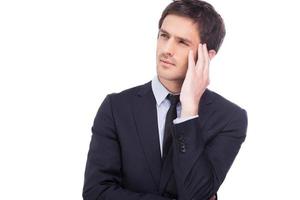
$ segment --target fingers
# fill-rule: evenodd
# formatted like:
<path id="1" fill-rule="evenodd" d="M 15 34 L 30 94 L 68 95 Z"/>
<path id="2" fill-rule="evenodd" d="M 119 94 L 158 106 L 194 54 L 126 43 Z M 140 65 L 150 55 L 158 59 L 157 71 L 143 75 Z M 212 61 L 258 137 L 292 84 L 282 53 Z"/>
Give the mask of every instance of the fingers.
<path id="1" fill-rule="evenodd" d="M 204 58 L 204 66 L 210 65 L 209 64 L 210 60 L 208 52 L 207 45 L 205 44 L 203 45 L 202 46 Z"/>
<path id="2" fill-rule="evenodd" d="M 203 48 L 204 60 L 203 73 L 204 77 L 209 84 L 209 69 L 210 59 L 208 54 L 207 45 L 205 44 L 204 43 Z"/>
<path id="3" fill-rule="evenodd" d="M 193 51 L 191 50 L 189 50 L 188 61 L 189 66 L 195 66 L 195 62 L 193 56 Z"/>
<path id="4" fill-rule="evenodd" d="M 198 53 L 197 51 L 198 57 L 198 59 L 195 64 L 195 62 L 192 50 L 189 50 L 188 59 L 188 69 L 187 73 L 191 73 L 193 71 L 197 73 L 201 78 L 202 80 L 208 84 L 209 84 L 209 65 L 210 61 L 208 52 L 206 43 L 202 45 L 201 42 L 198 46 Z"/>
<path id="5" fill-rule="evenodd" d="M 203 71 L 204 59 L 203 49 L 203 45 L 200 43 L 199 42 L 198 49 L 198 58 L 196 66 L 198 69 L 198 70 Z"/>
<path id="6" fill-rule="evenodd" d="M 188 59 L 188 68 L 195 67 L 195 63 L 193 55 L 193 51 L 191 50 L 189 50 Z"/>
<path id="7" fill-rule="evenodd" d="M 201 77 L 202 81 L 204 81 L 208 86 L 209 82 L 209 65 L 210 61 L 208 52 L 206 44 L 199 44 L 198 49 L 198 59 L 196 65 L 196 71 Z"/>

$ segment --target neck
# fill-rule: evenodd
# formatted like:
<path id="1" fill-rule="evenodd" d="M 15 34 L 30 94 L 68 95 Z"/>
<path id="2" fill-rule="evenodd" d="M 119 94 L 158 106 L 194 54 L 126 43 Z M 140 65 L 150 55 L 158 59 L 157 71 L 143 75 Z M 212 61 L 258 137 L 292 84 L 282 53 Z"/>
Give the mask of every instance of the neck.
<path id="1" fill-rule="evenodd" d="M 173 81 L 175 80 L 168 80 L 161 78 L 158 76 L 158 77 L 159 80 L 162 84 L 170 93 L 175 94 L 180 94 L 181 89 L 183 82 L 183 80 Z"/>

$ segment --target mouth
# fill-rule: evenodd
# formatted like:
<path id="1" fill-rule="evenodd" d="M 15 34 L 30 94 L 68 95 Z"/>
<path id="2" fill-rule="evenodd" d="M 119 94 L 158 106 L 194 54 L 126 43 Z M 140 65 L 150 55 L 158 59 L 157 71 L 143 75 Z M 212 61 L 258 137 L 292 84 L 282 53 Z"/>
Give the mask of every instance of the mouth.
<path id="1" fill-rule="evenodd" d="M 168 61 L 164 60 L 160 60 L 161 63 L 165 65 L 171 66 L 175 66 L 176 65 Z"/>

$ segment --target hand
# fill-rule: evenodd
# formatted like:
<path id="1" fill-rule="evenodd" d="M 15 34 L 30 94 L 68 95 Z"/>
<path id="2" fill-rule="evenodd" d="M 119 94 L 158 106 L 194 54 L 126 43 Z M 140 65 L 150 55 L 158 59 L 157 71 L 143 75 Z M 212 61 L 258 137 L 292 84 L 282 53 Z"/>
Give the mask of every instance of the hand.
<path id="1" fill-rule="evenodd" d="M 182 86 L 180 96 L 181 105 L 182 105 L 181 117 L 187 117 L 199 114 L 198 113 L 198 108 L 199 102 L 205 90 L 209 84 L 209 67 L 210 59 L 208 54 L 207 45 L 199 44 L 198 49 L 198 60 L 196 65 L 193 56 L 193 51 L 191 50 L 189 51 L 188 60 L 188 67 L 185 79 Z"/>

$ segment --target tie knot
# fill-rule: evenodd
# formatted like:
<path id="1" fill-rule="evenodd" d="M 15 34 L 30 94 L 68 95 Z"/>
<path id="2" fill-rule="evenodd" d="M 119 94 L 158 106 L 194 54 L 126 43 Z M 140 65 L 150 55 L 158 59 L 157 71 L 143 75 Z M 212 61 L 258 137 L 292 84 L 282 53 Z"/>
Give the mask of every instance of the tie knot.
<path id="1" fill-rule="evenodd" d="M 168 94 L 167 99 L 171 102 L 171 106 L 177 105 L 177 104 L 179 101 L 180 97 L 179 96 L 181 95 L 176 95 Z"/>

